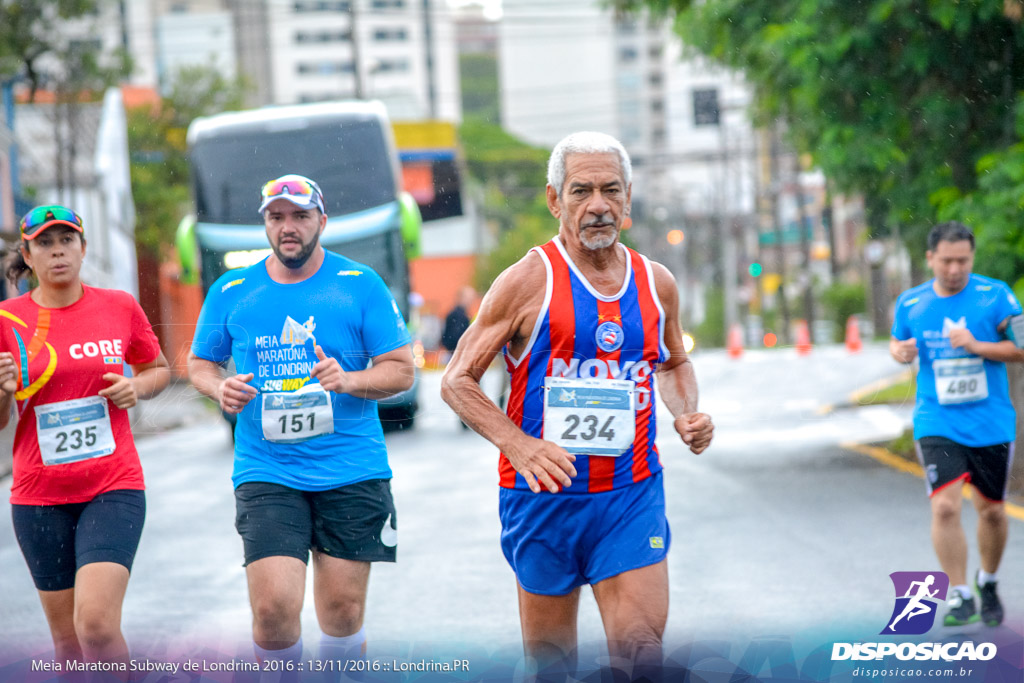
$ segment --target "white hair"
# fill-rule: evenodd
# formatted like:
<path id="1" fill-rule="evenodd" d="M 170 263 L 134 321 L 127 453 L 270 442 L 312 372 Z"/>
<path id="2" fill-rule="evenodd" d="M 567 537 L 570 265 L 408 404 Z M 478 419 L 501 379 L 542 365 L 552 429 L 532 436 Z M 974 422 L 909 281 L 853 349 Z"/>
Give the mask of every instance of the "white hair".
<path id="1" fill-rule="evenodd" d="M 561 197 L 566 174 L 566 157 L 570 154 L 590 154 L 613 153 L 618 155 L 622 174 L 627 186 L 631 183 L 632 168 L 629 156 L 622 144 L 612 136 L 599 132 L 583 131 L 570 134 L 561 140 L 554 148 L 549 159 L 547 178 L 548 183 L 556 190 L 557 196 Z"/>

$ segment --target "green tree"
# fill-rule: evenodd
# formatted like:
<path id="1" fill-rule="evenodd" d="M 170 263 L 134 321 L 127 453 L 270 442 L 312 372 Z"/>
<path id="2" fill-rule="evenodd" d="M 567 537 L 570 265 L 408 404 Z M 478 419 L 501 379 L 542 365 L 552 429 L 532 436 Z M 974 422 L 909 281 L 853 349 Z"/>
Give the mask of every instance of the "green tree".
<path id="1" fill-rule="evenodd" d="M 191 66 L 180 69 L 172 78 L 169 95 L 157 105 L 134 108 L 128 112 L 128 128 L 133 196 L 136 207 L 136 242 L 139 247 L 156 254 L 163 245 L 172 243 L 178 223 L 189 207 L 190 195 L 188 184 L 189 175 L 185 135 L 188 126 L 195 117 L 241 108 L 248 87 L 243 78 L 228 79 L 209 66 Z"/>
<path id="2" fill-rule="evenodd" d="M 1021 0 L 988 1 L 898 0 L 612 0 L 619 10 L 644 8 L 676 14 L 675 28 L 685 42 L 700 52 L 743 73 L 756 90 L 756 117 L 762 122 L 783 118 L 798 149 L 808 152 L 841 191 L 862 193 L 874 228 L 898 223 L 914 257 L 923 253 L 923 232 L 939 218 L 940 208 L 955 213 L 951 198 L 970 196 L 982 187 L 978 164 L 1021 140 L 1021 133 L 1014 129 L 1014 105 L 1024 86 L 1024 36 Z M 979 261 L 997 256 L 987 246 L 1001 242 L 984 239 Z M 997 201 L 991 196 L 974 204 Z"/>
<path id="3" fill-rule="evenodd" d="M 517 261 L 532 247 L 550 239 L 557 230 L 557 223 L 548 211 L 545 198 L 547 151 L 525 144 L 499 127 L 478 118 L 467 117 L 458 130 L 471 181 L 482 189 L 484 218 L 498 230 L 498 245 L 492 252 L 481 257 L 477 267 L 477 288 L 483 292 L 503 270 Z"/>
<path id="4" fill-rule="evenodd" d="M 498 125 L 500 117 L 500 102 L 497 60 L 495 55 L 480 53 L 460 54 L 459 61 L 463 115 L 468 118 L 475 118 Z"/>
<path id="5" fill-rule="evenodd" d="M 1016 127 L 1018 142 L 1004 149 L 985 156 L 978 162 L 979 188 L 973 192 L 963 194 L 952 188 L 936 193 L 934 199 L 939 206 L 941 220 L 957 219 L 975 228 L 980 269 L 987 274 L 1008 282 L 1013 286 L 1018 298 L 1024 298 L 1024 225 L 1021 220 L 1021 214 L 1024 209 L 1024 99 L 1018 103 Z"/>
<path id="6" fill-rule="evenodd" d="M 37 90 L 45 84 L 52 85 L 56 91 L 72 92 L 78 100 L 80 91 L 89 89 L 98 93 L 130 70 L 130 62 L 123 51 L 119 51 L 103 64 L 99 58 L 100 45 L 87 40 L 71 40 L 63 28 L 68 20 L 83 18 L 95 14 L 98 8 L 98 0 L 0 0 L 0 81 L 23 76 L 29 85 L 29 102 L 34 101 Z"/>

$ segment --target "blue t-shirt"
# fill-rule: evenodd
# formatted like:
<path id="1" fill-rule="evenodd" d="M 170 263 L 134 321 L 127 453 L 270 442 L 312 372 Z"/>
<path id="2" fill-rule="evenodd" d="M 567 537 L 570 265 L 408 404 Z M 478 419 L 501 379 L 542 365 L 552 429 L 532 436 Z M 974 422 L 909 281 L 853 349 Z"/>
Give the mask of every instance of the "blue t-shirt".
<path id="1" fill-rule="evenodd" d="M 941 297 L 935 293 L 932 280 L 904 292 L 896 302 L 892 334 L 897 340 L 916 339 L 920 362 L 917 380 L 917 396 L 914 414 L 914 438 L 942 436 L 967 446 L 980 447 L 1010 442 L 1015 439 L 1015 411 L 1010 400 L 1005 364 L 976 356 L 961 348 L 952 348 L 949 339 L 949 330 L 966 327 L 979 342 L 998 342 L 1005 338 L 996 328 L 1009 316 L 1021 314 L 1021 306 L 1008 286 L 1001 281 L 972 274 L 965 288 L 953 296 Z"/>
<path id="2" fill-rule="evenodd" d="M 268 426 L 263 423 L 263 402 L 318 383 L 308 375 L 317 361 L 314 346 L 319 344 L 327 356 L 337 359 L 345 371 L 365 370 L 372 358 L 410 343 L 410 337 L 395 300 L 380 277 L 368 267 L 329 251 L 320 269 L 310 279 L 294 284 L 277 283 L 270 278 L 264 261 L 249 267 L 227 272 L 214 283 L 205 299 L 191 349 L 196 356 L 219 364 L 233 358 L 237 374 L 254 373 L 251 383 L 259 392 L 237 416 L 233 485 L 254 481 L 277 483 L 304 491 L 326 490 L 362 480 L 391 477 L 376 401 L 328 391 L 333 408 L 333 432 L 296 442 L 273 442 L 264 437 L 264 428 L 276 427 L 277 414 L 268 410 Z M 314 418 L 303 414 L 283 416 L 281 430 L 302 427 Z"/>

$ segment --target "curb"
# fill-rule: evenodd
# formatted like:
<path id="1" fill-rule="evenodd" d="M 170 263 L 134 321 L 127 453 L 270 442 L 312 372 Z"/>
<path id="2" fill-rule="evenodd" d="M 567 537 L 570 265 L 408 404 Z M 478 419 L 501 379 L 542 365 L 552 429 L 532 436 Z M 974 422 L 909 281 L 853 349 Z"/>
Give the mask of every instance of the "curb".
<path id="1" fill-rule="evenodd" d="M 912 370 L 908 368 L 893 375 L 868 384 L 850 393 L 845 401 L 841 401 L 833 404 L 825 404 L 816 410 L 817 415 L 825 416 L 830 415 L 838 410 L 865 406 L 863 399 L 871 395 L 888 388 L 913 379 L 914 375 Z"/>

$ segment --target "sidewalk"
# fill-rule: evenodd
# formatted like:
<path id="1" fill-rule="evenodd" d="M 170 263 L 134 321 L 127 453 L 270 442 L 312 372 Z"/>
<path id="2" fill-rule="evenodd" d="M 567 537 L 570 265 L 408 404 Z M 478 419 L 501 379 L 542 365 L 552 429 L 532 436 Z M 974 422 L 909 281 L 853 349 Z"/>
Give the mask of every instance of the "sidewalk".
<path id="1" fill-rule="evenodd" d="M 181 426 L 195 424 L 202 421 L 220 422 L 219 412 L 212 402 L 199 395 L 187 380 L 174 379 L 168 387 L 158 396 L 152 400 L 142 401 L 131 411 L 132 430 L 136 440 L 143 439 L 150 435 L 161 433 Z M 12 419 L 4 429 L 0 431 L 0 479 L 11 473 L 11 457 L 16 420 Z"/>

